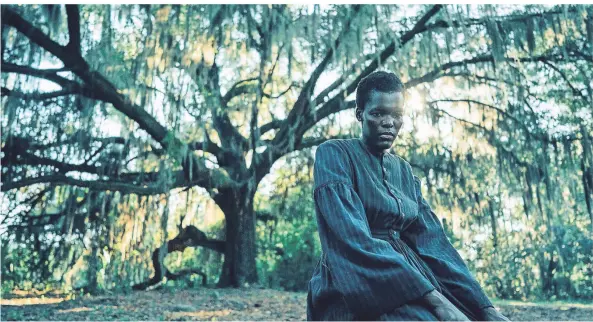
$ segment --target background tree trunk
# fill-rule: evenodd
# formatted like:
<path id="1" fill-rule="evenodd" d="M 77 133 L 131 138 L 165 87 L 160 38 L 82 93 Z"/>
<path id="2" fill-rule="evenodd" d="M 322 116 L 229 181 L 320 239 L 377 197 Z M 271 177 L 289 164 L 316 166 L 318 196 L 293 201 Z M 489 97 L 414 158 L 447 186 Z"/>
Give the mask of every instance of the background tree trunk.
<path id="1" fill-rule="evenodd" d="M 223 266 L 219 280 L 218 286 L 223 287 L 231 286 L 235 287 L 239 287 L 258 282 L 256 263 L 256 243 L 255 228 L 256 220 L 253 206 L 253 202 L 255 191 L 249 183 L 238 189 L 226 189 L 213 198 L 224 213 L 226 220 L 226 232 L 225 253 Z"/>

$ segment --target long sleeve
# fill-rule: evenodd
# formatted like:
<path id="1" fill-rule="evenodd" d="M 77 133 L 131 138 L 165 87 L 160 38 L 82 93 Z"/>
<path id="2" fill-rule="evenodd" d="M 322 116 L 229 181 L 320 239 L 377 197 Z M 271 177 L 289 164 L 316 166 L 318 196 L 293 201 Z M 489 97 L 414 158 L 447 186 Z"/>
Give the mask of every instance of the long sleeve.
<path id="1" fill-rule="evenodd" d="M 475 314 L 479 317 L 479 310 L 492 305 L 492 304 L 470 272 L 463 260 L 449 241 L 437 216 L 431 209 L 426 200 L 422 197 L 420 180 L 414 176 L 415 186 L 419 209 L 418 214 L 418 218 L 406 228 L 402 235 L 411 248 L 415 250 L 434 273 L 439 281 L 444 284 L 454 297 L 462 303 Z"/>
<path id="2" fill-rule="evenodd" d="M 421 297 L 434 289 L 428 280 L 406 262 L 402 255 L 398 253 L 384 240 L 372 238 L 363 204 L 353 187 L 352 172 L 352 165 L 346 151 L 329 141 L 318 147 L 314 170 L 315 187 L 314 196 L 321 244 L 333 288 L 341 295 L 349 310 L 358 318 L 380 315 Z"/>

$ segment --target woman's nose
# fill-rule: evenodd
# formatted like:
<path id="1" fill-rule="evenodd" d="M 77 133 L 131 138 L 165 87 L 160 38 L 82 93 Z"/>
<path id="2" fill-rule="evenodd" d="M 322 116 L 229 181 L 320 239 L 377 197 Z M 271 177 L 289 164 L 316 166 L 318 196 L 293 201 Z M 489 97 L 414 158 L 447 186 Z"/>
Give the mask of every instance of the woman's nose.
<path id="1" fill-rule="evenodd" d="M 381 126 L 384 127 L 388 127 L 390 128 L 395 126 L 395 119 L 390 117 L 383 120 L 382 119 Z"/>

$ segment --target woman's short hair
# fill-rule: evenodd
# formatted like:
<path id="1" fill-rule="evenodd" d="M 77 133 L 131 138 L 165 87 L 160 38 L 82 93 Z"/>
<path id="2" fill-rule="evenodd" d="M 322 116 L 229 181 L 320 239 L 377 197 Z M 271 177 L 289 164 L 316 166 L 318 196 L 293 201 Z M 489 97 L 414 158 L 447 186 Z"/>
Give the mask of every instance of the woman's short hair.
<path id="1" fill-rule="evenodd" d="M 398 76 L 393 73 L 384 71 L 376 71 L 363 78 L 358 84 L 356 92 L 356 107 L 364 111 L 365 105 L 368 101 L 372 91 L 376 91 L 385 93 L 400 92 L 404 92 L 404 85 Z"/>

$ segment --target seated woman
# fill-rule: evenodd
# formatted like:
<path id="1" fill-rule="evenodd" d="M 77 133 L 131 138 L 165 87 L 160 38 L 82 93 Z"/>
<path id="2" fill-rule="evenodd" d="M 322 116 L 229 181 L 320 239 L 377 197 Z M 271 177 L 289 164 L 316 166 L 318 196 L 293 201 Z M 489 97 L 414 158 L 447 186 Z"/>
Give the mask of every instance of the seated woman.
<path id="1" fill-rule="evenodd" d="M 509 320 L 495 310 L 485 294 L 447 238 L 439 221 L 421 194 L 421 184 L 406 161 L 388 152 L 402 127 L 404 111 L 403 84 L 394 73 L 374 72 L 358 83 L 356 95 L 356 116 L 362 127 L 362 137 L 343 140 L 328 140 L 319 146 L 316 153 L 314 176 L 315 186 L 314 195 L 319 232 L 323 253 L 310 281 L 307 308 L 307 320 L 469 320 Z"/>

